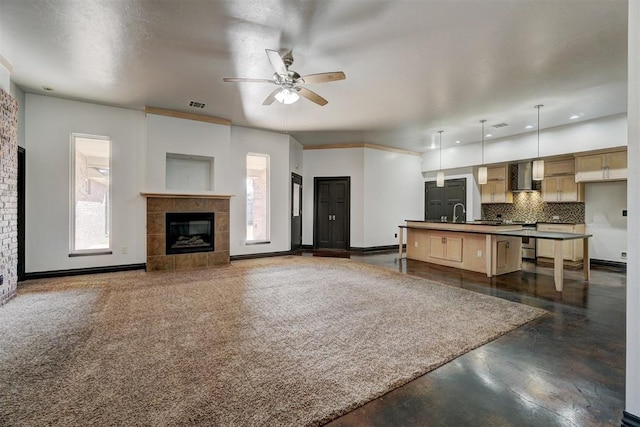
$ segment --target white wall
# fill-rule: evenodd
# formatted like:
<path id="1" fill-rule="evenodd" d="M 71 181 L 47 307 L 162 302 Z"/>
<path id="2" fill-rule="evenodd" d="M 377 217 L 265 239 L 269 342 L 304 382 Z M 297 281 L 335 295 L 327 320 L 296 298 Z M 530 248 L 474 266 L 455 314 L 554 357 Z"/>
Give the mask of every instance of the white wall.
<path id="1" fill-rule="evenodd" d="M 234 194 L 228 179 L 231 172 L 231 166 L 229 161 L 231 154 L 231 127 L 212 123 L 177 118 L 152 114 L 147 114 L 146 121 L 147 134 L 146 145 L 146 190 L 151 192 L 158 191 L 166 191 L 166 154 L 169 153 L 210 157 L 214 157 L 213 184 L 212 192 L 219 194 Z"/>
<path id="2" fill-rule="evenodd" d="M 0 89 L 3 89 L 5 92 L 10 93 L 11 87 L 11 78 L 10 80 L 12 69 L 10 62 L 0 54 Z"/>
<path id="3" fill-rule="evenodd" d="M 628 150 L 629 165 L 636 166 L 628 168 L 628 199 L 629 217 L 627 238 L 628 242 L 627 288 L 626 311 L 627 316 L 626 355 L 626 411 L 640 418 L 640 309 L 640 243 L 640 223 L 638 214 L 640 210 L 640 169 L 637 165 L 640 158 L 640 1 L 629 1 L 628 78 L 628 139 L 629 143 Z"/>
<path id="4" fill-rule="evenodd" d="M 290 154 L 289 155 L 290 162 L 289 163 L 289 169 L 291 173 L 295 173 L 302 176 L 304 168 L 304 153 L 303 146 L 296 140 L 292 137 L 289 137 Z"/>
<path id="5" fill-rule="evenodd" d="M 314 177 L 330 177 L 347 176 L 351 177 L 351 192 L 350 207 L 351 211 L 350 230 L 350 247 L 364 247 L 364 216 L 363 212 L 364 202 L 364 148 L 346 148 L 344 149 L 316 149 L 304 151 L 303 200 L 303 245 L 313 245 L 313 217 Z"/>
<path id="6" fill-rule="evenodd" d="M 24 91 L 12 82 L 10 94 L 18 101 L 18 145 L 24 148 L 26 147 L 25 142 L 25 95 Z"/>
<path id="7" fill-rule="evenodd" d="M 43 96 L 26 94 L 25 138 L 28 143 L 26 154 L 26 273 L 103 266 L 125 265 L 145 262 L 146 243 L 145 238 L 144 200 L 139 193 L 142 186 L 144 157 L 143 143 L 145 136 L 144 113 L 136 111 L 65 100 Z M 73 132 L 109 136 L 112 142 L 112 241 L 113 255 L 69 257 L 70 136 Z"/>
<path id="8" fill-rule="evenodd" d="M 620 262 L 626 262 L 626 259 L 621 257 L 621 251 L 627 252 L 626 236 L 627 232 L 627 217 L 622 217 L 622 210 L 627 209 L 627 181 L 618 181 L 615 182 L 589 183 L 585 185 L 585 216 L 586 232 L 594 235 L 589 241 L 589 254 L 592 259 Z"/>
<path id="9" fill-rule="evenodd" d="M 540 157 L 553 156 L 609 148 L 627 146 L 627 116 L 622 114 L 585 121 L 574 124 L 541 130 L 540 135 Z M 537 157 L 537 132 L 532 132 L 507 138 L 485 141 L 484 159 L 486 164 L 507 162 L 533 158 Z M 442 150 L 442 169 L 447 169 L 473 166 L 477 166 L 481 157 L 481 143 L 474 143 Z M 423 154 L 422 171 L 434 171 L 439 169 L 439 150 L 429 150 Z"/>
<path id="10" fill-rule="evenodd" d="M 230 193 L 235 196 L 231 198 L 230 233 L 230 255 L 237 255 L 286 251 L 290 250 L 290 174 L 289 170 L 290 158 L 290 142 L 289 135 L 241 127 L 233 126 L 231 130 L 231 157 L 229 163 L 229 178 L 225 184 L 230 188 Z M 270 160 L 270 243 L 246 245 L 246 155 L 249 153 L 269 154 Z"/>
<path id="11" fill-rule="evenodd" d="M 364 206 L 363 210 L 364 222 L 364 234 L 363 247 L 373 247 L 397 244 L 397 239 L 393 235 L 398 232 L 398 226 L 408 219 L 422 219 L 424 209 L 424 186 L 420 169 L 422 160 L 418 156 L 374 149 L 364 148 Z M 351 246 L 356 247 L 352 242 Z"/>

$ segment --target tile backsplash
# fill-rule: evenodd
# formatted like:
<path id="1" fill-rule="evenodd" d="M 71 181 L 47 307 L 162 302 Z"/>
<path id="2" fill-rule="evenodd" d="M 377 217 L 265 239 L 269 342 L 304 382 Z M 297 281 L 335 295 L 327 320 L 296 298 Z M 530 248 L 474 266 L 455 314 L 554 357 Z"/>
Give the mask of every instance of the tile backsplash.
<path id="1" fill-rule="evenodd" d="M 539 192 L 521 192 L 519 193 L 514 193 L 513 204 L 482 204 L 482 219 L 489 220 L 497 219 L 499 214 L 503 220 L 533 222 L 550 222 L 581 223 L 585 223 L 585 204 L 580 202 L 570 203 L 549 203 L 543 202 Z"/>

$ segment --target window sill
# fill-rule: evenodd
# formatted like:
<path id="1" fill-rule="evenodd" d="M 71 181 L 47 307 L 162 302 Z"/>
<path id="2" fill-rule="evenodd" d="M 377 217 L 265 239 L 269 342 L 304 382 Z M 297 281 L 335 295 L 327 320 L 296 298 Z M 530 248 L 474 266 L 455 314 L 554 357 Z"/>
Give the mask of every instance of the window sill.
<path id="1" fill-rule="evenodd" d="M 81 257 L 85 256 L 104 255 L 112 255 L 113 253 L 110 249 L 105 251 L 85 252 L 71 253 L 67 256 L 72 257 Z"/>

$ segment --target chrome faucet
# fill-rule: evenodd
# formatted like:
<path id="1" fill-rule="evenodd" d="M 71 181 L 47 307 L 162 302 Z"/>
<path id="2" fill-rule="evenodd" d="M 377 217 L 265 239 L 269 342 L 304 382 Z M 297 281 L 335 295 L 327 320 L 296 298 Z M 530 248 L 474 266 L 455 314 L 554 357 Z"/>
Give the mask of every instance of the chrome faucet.
<path id="1" fill-rule="evenodd" d="M 454 223 L 457 222 L 456 209 L 459 206 L 463 207 L 462 208 L 462 213 L 466 215 L 466 210 L 464 204 L 460 203 L 456 203 L 453 207 L 453 221 Z"/>

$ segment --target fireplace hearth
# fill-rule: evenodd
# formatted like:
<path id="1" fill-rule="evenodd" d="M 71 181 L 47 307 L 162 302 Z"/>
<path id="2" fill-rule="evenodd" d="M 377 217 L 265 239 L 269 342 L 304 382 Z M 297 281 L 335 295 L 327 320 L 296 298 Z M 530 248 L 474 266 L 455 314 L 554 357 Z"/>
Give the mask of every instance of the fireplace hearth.
<path id="1" fill-rule="evenodd" d="M 215 214 L 212 212 L 166 212 L 166 255 L 214 251 L 214 234 Z"/>

